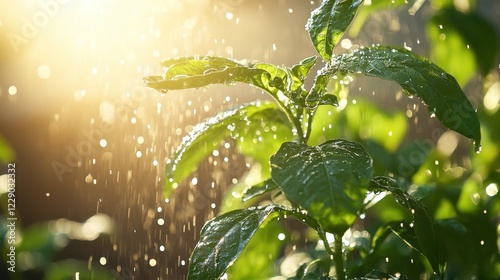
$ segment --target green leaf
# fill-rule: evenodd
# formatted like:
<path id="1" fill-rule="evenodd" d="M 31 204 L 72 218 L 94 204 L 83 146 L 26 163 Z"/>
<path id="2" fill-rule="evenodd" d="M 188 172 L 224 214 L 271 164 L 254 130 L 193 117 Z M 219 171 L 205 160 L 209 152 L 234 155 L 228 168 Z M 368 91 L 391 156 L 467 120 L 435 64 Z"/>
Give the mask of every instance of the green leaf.
<path id="1" fill-rule="evenodd" d="M 306 26 L 314 46 L 318 52 L 325 61 L 329 61 L 332 56 L 334 48 L 341 38 L 347 28 L 353 19 L 359 6 L 362 2 L 362 0 L 324 0 L 319 7 L 312 12 Z"/>
<path id="2" fill-rule="evenodd" d="M 321 96 L 321 98 L 318 105 L 330 105 L 336 107 L 338 107 L 338 98 L 334 95 L 328 94 L 324 94 L 326 95 Z"/>
<path id="3" fill-rule="evenodd" d="M 197 88 L 214 84 L 224 84 L 229 85 L 237 82 L 241 82 L 256 86 L 274 95 L 279 89 L 283 88 L 286 83 L 283 79 L 285 78 L 282 71 L 278 71 L 276 66 L 268 64 L 258 64 L 252 65 L 225 58 L 206 56 L 208 57 L 191 57 L 179 59 L 173 59 L 163 62 L 163 65 L 168 67 L 163 78 L 156 76 L 150 76 L 143 78 L 148 86 L 157 89 L 165 93 L 169 90 L 175 90 L 191 88 Z M 268 71 L 274 67 L 274 73 Z"/>
<path id="4" fill-rule="evenodd" d="M 372 160 L 366 151 L 359 143 L 342 140 L 332 140 L 318 146 L 312 147 L 302 144 L 290 142 L 284 143 L 278 152 L 271 159 L 271 174 L 273 179 L 280 187 L 288 199 L 306 209 L 309 215 L 316 219 L 327 231 L 337 234 L 342 234 L 349 228 L 357 217 L 358 212 L 362 206 L 370 180 L 373 174 Z"/>
<path id="5" fill-rule="evenodd" d="M 320 105 L 325 105 L 325 98 L 330 100 L 326 101 L 333 103 L 328 105 L 338 106 L 338 100 L 335 95 L 330 91 L 332 91 L 329 87 L 330 80 L 336 73 L 336 69 L 333 69 L 327 66 L 321 69 L 314 79 L 314 83 L 310 91 L 306 97 L 306 104 L 308 108 L 313 109 Z M 342 85 L 335 83 L 334 85 L 335 87 L 333 91 L 336 92 L 342 90 Z M 322 98 L 328 94 L 326 93 L 330 93 L 336 98 L 330 97 Z"/>
<path id="6" fill-rule="evenodd" d="M 399 188 L 395 180 L 391 178 L 382 176 L 378 176 L 373 178 L 370 185 L 370 189 L 375 192 L 386 191 L 391 192 L 398 202 L 400 204 L 405 207 L 412 213 L 414 221 L 413 229 L 417 242 L 409 237 L 412 235 L 407 231 L 400 236 L 426 257 L 430 264 L 433 270 L 441 275 L 443 274 L 442 268 L 443 256 L 439 255 L 438 245 L 431 217 L 429 215 L 425 207 L 420 201 Z"/>
<path id="7" fill-rule="evenodd" d="M 434 17 L 433 20 L 429 21 L 427 27 L 427 32 L 431 46 L 430 51 L 431 51 L 430 56 L 431 60 L 453 76 L 463 88 L 475 74 L 477 69 L 474 54 L 471 49 L 467 48 L 467 44 L 459 33 L 448 25 L 446 25 L 446 29 L 442 29 L 443 25 L 437 23 L 442 21 Z"/>
<path id="8" fill-rule="evenodd" d="M 289 78 L 286 70 L 272 64 L 266 63 L 256 63 L 253 67 L 257 69 L 261 69 L 267 71 L 270 75 L 270 80 L 269 85 L 271 88 L 267 90 L 275 93 L 274 87 L 275 88 L 281 90 L 282 92 L 286 92 L 289 81 Z M 267 89 L 262 86 L 258 86 L 265 90 Z"/>
<path id="9" fill-rule="evenodd" d="M 212 219 L 203 226 L 200 239 L 193 251 L 190 261 L 188 276 L 188 280 L 203 279 L 219 279 L 227 269 L 238 257 L 250 241 L 251 238 L 270 215 L 279 209 L 273 206 L 269 206 L 264 208 L 239 210 L 232 211 Z"/>
<path id="10" fill-rule="evenodd" d="M 204 279 L 219 279 L 233 262 L 234 262 L 243 251 L 259 228 L 269 219 L 285 215 L 293 216 L 297 218 L 315 229 L 323 240 L 326 240 L 324 232 L 314 219 L 305 214 L 295 211 L 280 205 L 269 205 L 264 207 L 253 208 L 228 212 L 209 221 L 202 227 L 200 240 L 195 247 L 190 260 L 190 264 L 188 274 L 188 280 Z"/>
<path id="11" fill-rule="evenodd" d="M 375 234 L 372 239 L 371 245 L 373 249 L 373 251 L 377 251 L 378 249 L 386 239 L 391 233 L 391 229 L 390 224 L 392 224 L 392 222 L 378 228 Z"/>
<path id="12" fill-rule="evenodd" d="M 271 179 L 269 179 L 256 185 L 250 187 L 250 188 L 246 189 L 243 195 L 242 200 L 245 202 L 253 198 L 261 195 L 270 191 L 278 188 L 278 185 Z"/>
<path id="13" fill-rule="evenodd" d="M 203 57 L 195 56 L 190 57 L 178 58 L 168 59 L 162 62 L 162 66 L 168 67 L 163 78 L 167 79 L 171 79 L 178 76 L 189 75 L 199 75 L 206 74 L 219 71 L 231 67 L 237 67 L 242 65 L 234 60 L 226 58 L 218 57 L 207 56 Z"/>
<path id="14" fill-rule="evenodd" d="M 193 172 L 197 167 L 199 163 L 221 144 L 221 141 L 229 137 L 236 138 L 240 137 L 240 133 L 252 128 L 256 125 L 261 126 L 262 122 L 268 125 L 274 125 L 277 121 L 279 126 L 284 124 L 278 122 L 286 118 L 279 118 L 276 122 L 276 116 L 280 116 L 284 113 L 279 109 L 275 103 L 269 102 L 258 102 L 244 105 L 237 108 L 221 112 L 214 117 L 196 125 L 190 133 L 183 138 L 175 153 L 167 163 L 167 178 L 164 185 L 164 193 L 166 197 L 169 197 L 171 191 L 177 187 L 179 183 Z M 253 141 L 253 139 L 248 139 L 244 141 Z"/>
<path id="15" fill-rule="evenodd" d="M 486 76 L 493 67 L 495 63 L 495 58 L 499 51 L 499 40 L 494 28 L 491 23 L 487 21 L 481 16 L 474 12 L 466 14 L 459 11 L 451 7 L 439 10 L 429 23 L 428 29 L 435 46 L 432 48 L 434 57 L 439 58 L 434 51 L 435 48 L 444 45 L 449 46 L 448 51 L 452 51 L 455 54 L 463 54 L 468 51 L 468 45 L 474 54 L 476 63 L 482 75 Z M 464 64 L 456 64 L 457 68 L 451 69 L 445 68 L 446 70 L 455 71 L 459 76 L 463 70 L 467 71 Z M 463 63 L 463 55 L 453 57 L 460 57 L 460 59 L 449 59 Z M 458 41 L 461 45 L 457 44 L 453 45 L 453 41 Z M 442 52 L 440 54 L 447 54 Z M 444 63 L 446 61 L 440 60 Z"/>
<path id="16" fill-rule="evenodd" d="M 291 76 L 291 79 L 289 79 L 289 85 L 288 89 L 291 91 L 295 91 L 302 88 L 304 82 L 307 77 L 308 74 L 311 69 L 316 63 L 317 58 L 316 56 L 312 56 L 301 61 L 297 64 L 293 66 L 290 72 Z"/>
<path id="17" fill-rule="evenodd" d="M 475 141 L 476 146 L 480 145 L 481 136 L 479 121 L 474 108 L 469 101 L 455 79 L 436 65 L 421 57 L 407 50 L 385 47 L 372 47 L 360 49 L 334 57 L 332 66 L 343 72 L 366 75 L 394 81 L 401 85 L 404 91 L 411 95 L 415 94 L 421 98 L 431 112 L 447 127 Z"/>
<path id="18" fill-rule="evenodd" d="M 477 267 L 480 260 L 479 254 L 482 254 L 476 250 L 477 242 L 472 236 L 471 232 L 462 224 L 458 221 L 454 219 L 436 220 L 436 231 L 442 238 L 447 254 L 447 276 L 454 278 L 464 277 L 469 278 L 473 278 L 478 268 Z M 481 231 L 487 231 L 483 225 Z M 482 256 L 487 256 L 487 254 Z"/>

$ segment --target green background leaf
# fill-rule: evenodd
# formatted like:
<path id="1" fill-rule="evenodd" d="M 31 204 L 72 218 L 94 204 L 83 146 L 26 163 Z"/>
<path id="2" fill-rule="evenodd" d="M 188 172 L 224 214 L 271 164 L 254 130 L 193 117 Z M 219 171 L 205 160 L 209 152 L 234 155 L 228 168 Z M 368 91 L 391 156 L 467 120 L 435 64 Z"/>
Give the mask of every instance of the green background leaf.
<path id="1" fill-rule="evenodd" d="M 465 85 L 474 73 L 477 66 L 483 76 L 486 76 L 493 67 L 495 63 L 495 59 L 499 51 L 499 39 L 492 24 L 476 13 L 463 13 L 451 7 L 438 11 L 428 24 L 427 29 L 430 38 L 433 45 L 431 49 L 431 57 L 433 61 L 458 79 L 461 85 Z"/>

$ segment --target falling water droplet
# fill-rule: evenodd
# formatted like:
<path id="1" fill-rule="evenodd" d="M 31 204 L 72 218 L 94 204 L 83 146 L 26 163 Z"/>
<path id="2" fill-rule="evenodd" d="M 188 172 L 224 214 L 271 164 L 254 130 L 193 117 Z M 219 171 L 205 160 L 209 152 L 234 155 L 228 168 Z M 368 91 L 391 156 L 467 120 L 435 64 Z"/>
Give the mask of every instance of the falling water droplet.
<path id="1" fill-rule="evenodd" d="M 478 154 L 481 152 L 482 148 L 480 144 L 476 144 L 475 147 L 475 152 Z"/>
<path id="2" fill-rule="evenodd" d="M 92 175 L 90 174 L 88 174 L 85 178 L 85 182 L 89 184 L 92 183 L 93 179 Z"/>

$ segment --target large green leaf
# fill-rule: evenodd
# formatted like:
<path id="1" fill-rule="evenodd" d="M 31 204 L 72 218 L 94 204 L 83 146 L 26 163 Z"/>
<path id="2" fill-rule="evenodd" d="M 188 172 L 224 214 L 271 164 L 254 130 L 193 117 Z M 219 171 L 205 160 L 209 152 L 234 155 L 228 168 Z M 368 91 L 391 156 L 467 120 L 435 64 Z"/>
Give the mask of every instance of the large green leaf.
<path id="1" fill-rule="evenodd" d="M 289 200 L 296 203 L 307 210 L 309 215 L 316 219 L 327 231 L 339 234 L 344 233 L 352 224 L 357 217 L 358 212 L 362 206 L 370 180 L 373 174 L 372 159 L 359 143 L 342 140 L 332 140 L 315 147 L 311 147 L 303 144 L 290 142 L 284 143 L 278 152 L 271 158 L 272 178 L 281 188 Z"/>
<path id="2" fill-rule="evenodd" d="M 260 63 L 254 65 L 235 61 L 227 58 L 213 57 L 190 57 L 178 59 L 171 59 L 163 62 L 164 66 L 168 67 L 164 76 L 148 76 L 144 78 L 147 86 L 157 89 L 163 92 L 170 90 L 175 90 L 191 88 L 197 88 L 214 84 L 224 84 L 229 85 L 237 82 L 241 82 L 256 86 L 274 95 L 279 90 L 284 88 L 287 82 L 284 80 L 286 77 L 284 70 L 273 65 Z"/>
<path id="3" fill-rule="evenodd" d="M 404 49 L 377 46 L 377 47 L 362 48 L 351 52 L 334 57 L 332 67 L 344 72 L 355 74 L 362 74 L 396 82 L 401 85 L 404 91 L 411 95 L 415 94 L 422 99 L 428 108 L 445 126 L 474 140 L 478 146 L 481 140 L 480 125 L 475 110 L 454 78 L 436 65 L 413 53 Z"/>
<path id="4" fill-rule="evenodd" d="M 219 279 L 233 262 L 234 262 L 243 251 L 259 228 L 269 219 L 285 215 L 293 216 L 315 229 L 323 240 L 326 240 L 324 232 L 314 219 L 305 214 L 290 209 L 280 205 L 270 205 L 263 207 L 253 208 L 228 212 L 209 221 L 202 227 L 200 240 L 195 247 L 190 259 L 190 264 L 188 274 L 188 280 L 192 280 Z"/>
<path id="5" fill-rule="evenodd" d="M 276 118 L 276 116 L 280 116 L 284 113 L 279 109 L 275 103 L 269 102 L 258 102 L 244 105 L 237 108 L 221 112 L 214 117 L 196 125 L 190 133 L 183 138 L 175 153 L 167 163 L 167 178 L 164 185 L 164 194 L 168 197 L 172 189 L 176 188 L 179 182 L 186 178 L 197 168 L 198 164 L 218 147 L 224 139 L 231 137 L 240 140 L 239 143 L 243 144 L 247 141 L 253 142 L 253 138 L 240 138 L 240 133 L 246 131 L 249 127 L 261 126 L 262 122 L 268 125 L 284 125 L 282 122 L 287 119 L 283 118 Z"/>
<path id="6" fill-rule="evenodd" d="M 362 2 L 362 0 L 324 0 L 319 7 L 312 12 L 306 26 L 314 46 L 318 52 L 325 61 L 329 61 L 332 56 L 334 48 L 353 19 L 359 6 Z"/>
<path id="7" fill-rule="evenodd" d="M 432 220 L 423 204 L 419 200 L 400 189 L 394 179 L 382 176 L 379 176 L 372 179 L 370 186 L 370 189 L 375 192 L 388 191 L 395 197 L 399 204 L 406 207 L 412 214 L 414 219 L 413 224 L 406 227 L 406 230 L 395 231 L 396 233 L 415 249 L 422 253 L 428 260 L 433 270 L 442 275 L 443 271 L 443 265 L 444 257 L 439 255 L 438 243 L 436 237 Z"/>

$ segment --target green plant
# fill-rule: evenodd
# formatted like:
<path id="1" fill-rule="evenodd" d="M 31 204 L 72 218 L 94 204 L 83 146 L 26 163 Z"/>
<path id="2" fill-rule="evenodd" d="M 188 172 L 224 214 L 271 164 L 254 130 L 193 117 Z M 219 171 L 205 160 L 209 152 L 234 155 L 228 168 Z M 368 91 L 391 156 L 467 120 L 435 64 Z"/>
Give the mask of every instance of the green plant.
<path id="1" fill-rule="evenodd" d="M 481 137 L 479 120 L 473 107 L 454 78 L 436 65 L 405 49 L 382 46 L 363 47 L 348 53 L 333 55 L 334 49 L 355 15 L 362 0 L 325 0 L 312 14 L 306 26 L 314 46 L 326 64 L 317 74 L 310 89 L 306 89 L 305 81 L 317 60 L 315 56 L 307 58 L 290 68 L 263 63 L 249 63 L 218 57 L 189 57 L 166 60 L 161 64 L 167 68 L 165 76 L 150 76 L 145 78 L 147 85 L 164 93 L 170 90 L 197 88 L 213 84 L 247 83 L 266 91 L 275 102 L 258 101 L 225 111 L 197 126 L 184 139 L 168 163 L 164 192 L 166 196 L 184 179 L 195 170 L 200 161 L 211 153 L 225 138 L 232 138 L 240 152 L 252 158 L 262 166 L 261 182 L 246 189 L 242 200 L 248 201 L 269 192 L 286 197 L 288 202 L 229 211 L 206 223 L 202 230 L 200 239 L 191 256 L 188 279 L 219 279 L 225 274 L 237 274 L 237 269 L 231 270 L 231 266 L 237 266 L 239 257 L 244 258 L 248 247 L 257 247 L 252 239 L 260 231 L 276 232 L 270 221 L 292 216 L 315 230 L 324 247 L 313 254 L 316 259 L 299 267 L 293 279 L 331 279 L 333 266 L 336 279 L 354 278 L 367 279 L 396 277 L 376 270 L 379 258 L 390 253 L 392 258 L 404 255 L 419 263 L 416 275 L 425 272 L 431 277 L 444 277 L 446 273 L 454 275 L 457 264 L 445 252 L 455 245 L 445 240 L 448 236 L 469 234 L 459 219 L 434 220 L 437 211 L 430 212 L 422 201 L 426 199 L 424 183 L 412 195 L 408 191 L 412 186 L 411 180 L 432 156 L 431 148 L 416 142 L 395 151 L 397 147 L 382 147 L 381 143 L 364 141 L 356 142 L 328 137 L 320 144 L 321 124 L 332 120 L 323 108 L 338 105 L 337 93 L 345 91 L 344 81 L 348 76 L 361 74 L 397 82 L 407 95 L 415 95 L 421 99 L 432 114 L 445 126 L 473 140 L 479 152 Z M 358 236 L 347 248 L 342 239 L 360 216 L 378 206 L 393 211 L 396 219 L 381 219 L 370 238 Z M 414 162 L 405 170 L 394 166 L 391 157 L 405 156 L 418 149 L 423 155 L 421 162 Z M 484 275 L 494 275 L 498 267 L 480 272 Z M 366 105 L 368 113 L 378 110 Z M 426 258 L 421 260 L 415 252 L 419 253 Z M 408 245 L 401 246 L 401 239 Z M 499 260 L 493 253 L 492 260 Z M 347 125 L 360 125 L 353 122 Z"/>

